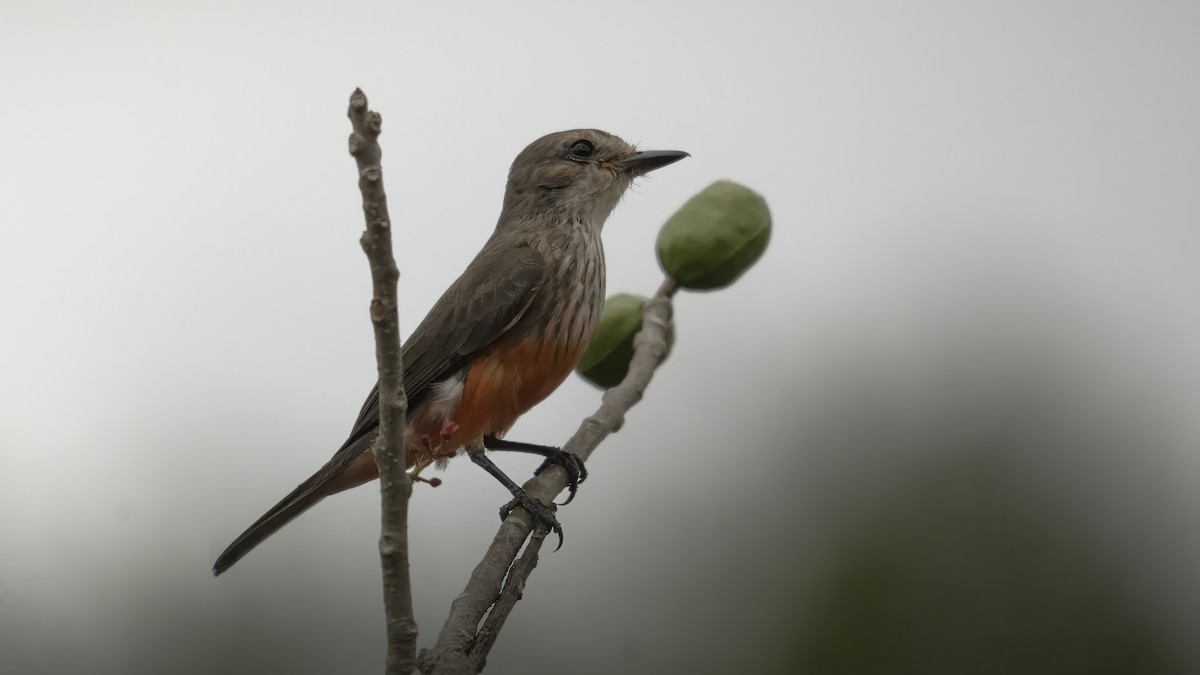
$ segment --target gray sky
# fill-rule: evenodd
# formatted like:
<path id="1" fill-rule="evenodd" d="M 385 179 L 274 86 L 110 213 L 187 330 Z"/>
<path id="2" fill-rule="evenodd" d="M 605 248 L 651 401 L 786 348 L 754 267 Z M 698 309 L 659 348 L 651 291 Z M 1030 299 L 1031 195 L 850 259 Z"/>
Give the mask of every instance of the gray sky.
<path id="1" fill-rule="evenodd" d="M 661 278 L 652 250 L 658 226 L 684 199 L 719 177 L 741 181 L 767 196 L 776 225 L 762 262 L 730 289 L 678 299 L 676 349 L 624 430 L 603 446 L 578 500 L 561 511 L 568 545 L 543 561 L 493 658 L 493 672 L 561 672 L 568 657 L 578 672 L 714 672 L 734 662 L 714 639 L 682 661 L 678 652 L 699 634 L 722 633 L 732 648 L 754 644 L 756 621 L 773 615 L 742 584 L 772 572 L 800 578 L 836 554 L 834 524 L 920 467 L 949 420 L 974 431 L 1007 421 L 1036 440 L 995 451 L 1025 490 L 1036 483 L 1134 596 L 1133 607 L 1174 635 L 1200 616 L 1200 584 L 1178 580 L 1200 562 L 1195 515 L 1200 459 L 1200 315 L 1196 302 L 1200 204 L 1200 9 L 1193 3 L 791 3 L 775 2 L 311 3 L 7 2 L 0 13 L 0 520 L 0 671 L 60 672 L 82 657 L 92 672 L 323 672 L 373 669 L 382 657 L 373 488 L 329 499 L 215 581 L 207 569 L 228 540 L 324 461 L 342 441 L 374 376 L 368 270 L 357 242 L 362 225 L 344 107 L 355 85 L 384 116 L 384 167 L 402 269 L 402 325 L 410 329 L 471 258 L 494 226 L 509 162 L 528 141 L 553 130 L 597 126 L 649 148 L 688 150 L 694 156 L 639 183 L 605 227 L 610 292 L 651 293 Z M 504 491 L 466 462 L 453 462 L 438 490 L 419 489 L 413 509 L 418 618 L 427 646 L 494 529 Z M 561 444 L 600 398 L 575 377 L 513 429 L 515 439 Z M 738 598 L 697 611 L 696 590 L 716 587 Z M 534 463 L 505 458 L 517 475 Z"/>

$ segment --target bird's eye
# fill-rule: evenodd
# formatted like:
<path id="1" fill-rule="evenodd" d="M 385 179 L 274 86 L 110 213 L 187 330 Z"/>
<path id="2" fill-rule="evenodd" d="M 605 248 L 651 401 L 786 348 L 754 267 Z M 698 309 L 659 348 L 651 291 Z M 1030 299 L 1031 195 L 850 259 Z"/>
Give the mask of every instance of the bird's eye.
<path id="1" fill-rule="evenodd" d="M 586 140 L 578 140 L 571 145 L 568 151 L 570 156 L 573 158 L 588 158 L 592 156 L 595 150 L 594 144 Z"/>

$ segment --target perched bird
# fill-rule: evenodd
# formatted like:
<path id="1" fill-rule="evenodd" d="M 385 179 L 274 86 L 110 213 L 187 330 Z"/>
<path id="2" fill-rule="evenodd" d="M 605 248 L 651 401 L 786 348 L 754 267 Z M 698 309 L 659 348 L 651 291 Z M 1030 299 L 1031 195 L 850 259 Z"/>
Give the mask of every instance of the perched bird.
<path id="1" fill-rule="evenodd" d="M 484 455 L 484 449 L 529 452 L 547 457 L 538 473 L 554 463 L 565 467 L 571 493 L 587 475 L 579 459 L 556 448 L 502 439 L 518 417 L 549 395 L 573 370 L 596 329 L 605 298 L 605 264 L 600 230 L 634 178 L 689 156 L 681 151 L 643 151 L 604 131 L 586 129 L 552 133 L 533 142 L 518 155 L 510 169 L 502 210 L 492 235 L 463 273 L 443 294 L 403 346 L 404 384 L 409 404 L 405 446 L 407 467 L 443 464 L 462 449 L 510 490 L 514 499 L 501 509 L 502 517 L 521 504 L 561 536 L 562 529 L 549 507 L 528 495 Z M 215 561 L 213 574 L 223 573 L 259 543 L 323 498 L 379 477 L 371 446 L 379 426 L 378 385 L 366 400 L 348 438 L 328 462 L 241 534 Z"/>

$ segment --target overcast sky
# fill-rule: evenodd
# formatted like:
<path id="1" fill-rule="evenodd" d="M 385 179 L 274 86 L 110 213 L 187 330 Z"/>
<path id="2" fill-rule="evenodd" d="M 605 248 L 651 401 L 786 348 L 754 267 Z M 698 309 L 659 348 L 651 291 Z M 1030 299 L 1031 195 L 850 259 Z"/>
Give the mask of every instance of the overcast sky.
<path id="1" fill-rule="evenodd" d="M 779 587 L 746 589 L 746 580 L 819 578 L 819 560 L 838 560 L 836 524 L 880 493 L 912 505 L 900 478 L 985 436 L 983 454 L 1006 468 L 1023 498 L 1037 492 L 1084 549 L 1129 591 L 1129 614 L 1177 637 L 1200 620 L 1198 489 L 1200 485 L 1200 229 L 1200 6 L 1187 2 L 726 2 L 318 3 L 3 2 L 0 18 L 0 672 L 373 672 L 382 660 L 375 489 L 336 496 L 294 522 L 218 580 L 208 576 L 212 560 L 236 534 L 322 463 L 343 440 L 374 377 L 369 271 L 358 244 L 362 221 L 344 109 L 359 85 L 383 117 L 384 176 L 398 238 L 402 327 L 411 330 L 494 228 L 509 162 L 531 139 L 562 128 L 599 127 L 648 148 L 688 150 L 693 156 L 638 183 L 606 225 L 609 292 L 651 293 L 662 278 L 652 249 L 659 225 L 689 196 L 720 177 L 742 182 L 765 195 L 775 216 L 772 242 L 761 263 L 730 289 L 677 299 L 677 346 L 627 426 L 600 449 L 577 501 L 560 511 L 567 546 L 544 558 L 493 657 L 491 672 L 728 672 L 759 639 L 784 652 L 801 603 L 778 605 Z M 413 564 L 422 645 L 428 646 L 494 529 L 504 491 L 467 462 L 453 462 L 439 489 L 418 488 L 413 507 Z M 512 430 L 513 438 L 560 445 L 599 401 L 599 392 L 574 377 Z M 501 458 L 519 476 L 535 463 Z"/>

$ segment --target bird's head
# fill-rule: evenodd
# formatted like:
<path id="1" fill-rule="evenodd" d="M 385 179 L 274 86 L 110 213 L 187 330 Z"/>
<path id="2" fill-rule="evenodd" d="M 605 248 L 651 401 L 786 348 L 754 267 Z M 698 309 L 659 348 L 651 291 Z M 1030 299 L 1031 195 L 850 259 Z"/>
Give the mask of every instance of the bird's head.
<path id="1" fill-rule="evenodd" d="M 640 151 L 632 145 L 613 135 L 600 130 L 580 129 L 549 134 L 531 143 L 518 155 L 510 169 L 504 205 L 505 217 L 514 218 L 548 215 L 589 221 L 600 227 L 635 178 L 689 156 L 685 151 Z"/>

